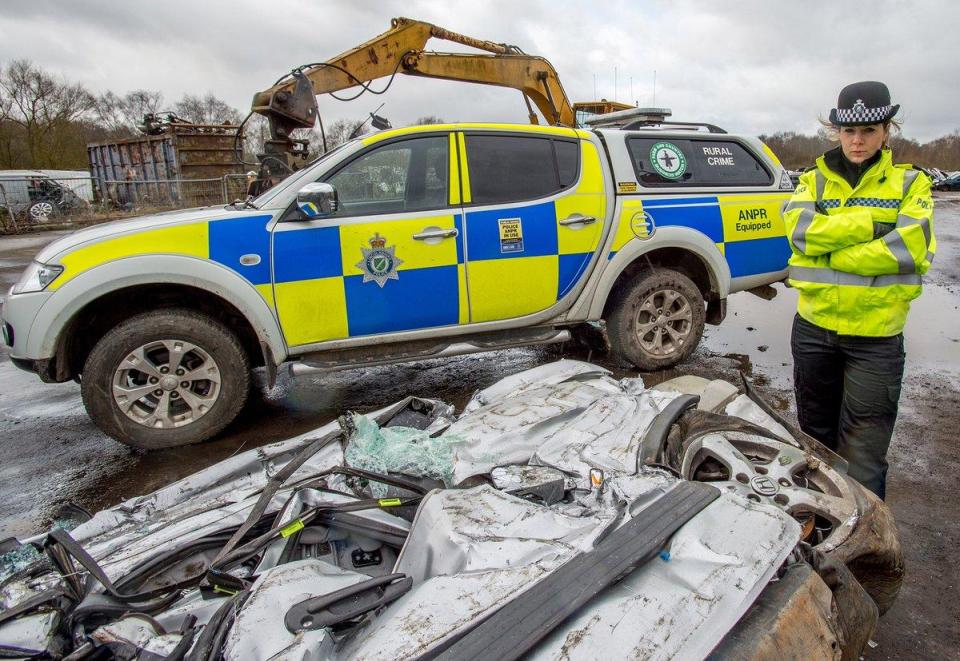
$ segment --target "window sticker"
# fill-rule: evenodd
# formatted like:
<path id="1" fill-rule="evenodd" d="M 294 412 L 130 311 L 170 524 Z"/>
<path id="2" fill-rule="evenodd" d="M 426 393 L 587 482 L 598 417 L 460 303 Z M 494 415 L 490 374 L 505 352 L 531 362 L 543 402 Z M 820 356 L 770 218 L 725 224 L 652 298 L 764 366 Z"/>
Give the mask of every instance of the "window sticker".
<path id="1" fill-rule="evenodd" d="M 666 142 L 657 142 L 650 148 L 650 159 L 653 166 L 657 173 L 666 178 L 671 179 L 678 179 L 683 176 L 686 171 L 687 165 L 687 161 L 680 149 L 672 143 Z"/>
<path id="2" fill-rule="evenodd" d="M 516 253 L 524 251 L 521 218 L 506 218 L 504 219 L 498 219 L 500 244 L 500 249 L 501 253 Z"/>

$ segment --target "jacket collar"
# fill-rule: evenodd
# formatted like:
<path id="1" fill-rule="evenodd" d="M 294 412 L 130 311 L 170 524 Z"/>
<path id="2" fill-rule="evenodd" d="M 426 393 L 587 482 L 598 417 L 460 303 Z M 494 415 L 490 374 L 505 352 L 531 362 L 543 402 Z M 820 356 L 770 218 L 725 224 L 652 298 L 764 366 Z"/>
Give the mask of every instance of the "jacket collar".
<path id="1" fill-rule="evenodd" d="M 880 153 L 880 158 L 864 172 L 856 186 L 852 187 L 846 179 L 832 168 L 828 163 L 835 162 L 838 157 L 843 157 L 839 146 L 816 159 L 816 164 L 821 173 L 829 180 L 836 182 L 851 192 L 862 187 L 867 182 L 882 175 L 887 176 L 887 171 L 893 167 L 892 153 L 889 148 L 883 148 Z"/>

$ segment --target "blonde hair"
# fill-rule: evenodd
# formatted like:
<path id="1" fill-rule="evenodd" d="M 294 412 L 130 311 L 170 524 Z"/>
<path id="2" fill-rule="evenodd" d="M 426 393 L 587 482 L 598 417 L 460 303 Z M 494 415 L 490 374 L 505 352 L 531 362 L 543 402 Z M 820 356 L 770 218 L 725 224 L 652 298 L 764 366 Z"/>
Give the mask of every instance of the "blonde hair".
<path id="1" fill-rule="evenodd" d="M 819 122 L 825 130 L 828 139 L 832 142 L 839 142 L 839 135 L 840 127 L 821 116 L 817 118 Z M 888 132 L 887 139 L 882 146 L 887 149 L 889 138 L 896 134 L 900 133 L 902 128 L 902 121 L 891 118 L 881 123 Z"/>

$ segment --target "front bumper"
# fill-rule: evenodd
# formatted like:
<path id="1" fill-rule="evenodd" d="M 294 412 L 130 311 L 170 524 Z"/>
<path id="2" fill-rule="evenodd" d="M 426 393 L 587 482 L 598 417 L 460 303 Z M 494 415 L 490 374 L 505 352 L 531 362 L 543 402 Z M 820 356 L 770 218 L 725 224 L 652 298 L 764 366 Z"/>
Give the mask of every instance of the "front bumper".
<path id="1" fill-rule="evenodd" d="M 19 367 L 37 372 L 37 370 L 26 366 L 39 362 L 51 362 L 52 356 L 40 355 L 38 337 L 42 330 L 34 327 L 34 323 L 40 310 L 51 295 L 49 291 L 13 295 L 8 293 L 0 309 L 0 323 L 4 344 L 9 352 L 12 361 Z"/>

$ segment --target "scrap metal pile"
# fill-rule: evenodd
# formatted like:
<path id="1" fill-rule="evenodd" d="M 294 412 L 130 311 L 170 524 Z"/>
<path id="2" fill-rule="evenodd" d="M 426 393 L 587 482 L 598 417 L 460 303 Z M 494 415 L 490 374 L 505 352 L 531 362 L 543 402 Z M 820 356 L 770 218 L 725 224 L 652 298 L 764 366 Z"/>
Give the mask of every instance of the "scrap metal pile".
<path id="1" fill-rule="evenodd" d="M 823 648 L 808 653 L 855 658 L 898 589 L 903 560 L 886 508 L 843 475 L 842 460 L 772 418 L 763 406 L 724 382 L 685 377 L 648 389 L 640 379 L 615 380 L 601 367 L 573 361 L 561 361 L 513 375 L 476 394 L 459 416 L 444 402 L 413 397 L 365 416 L 351 413 L 306 435 L 245 452 L 152 493 L 104 510 L 72 530 L 54 529 L 16 548 L 44 552 L 0 583 L 0 656 L 145 659 L 357 659 L 458 658 L 700 658 L 736 647 L 739 658 L 762 658 L 775 634 Z M 781 620 L 756 621 L 773 604 Z M 802 600 L 803 622 L 792 615 Z"/>

